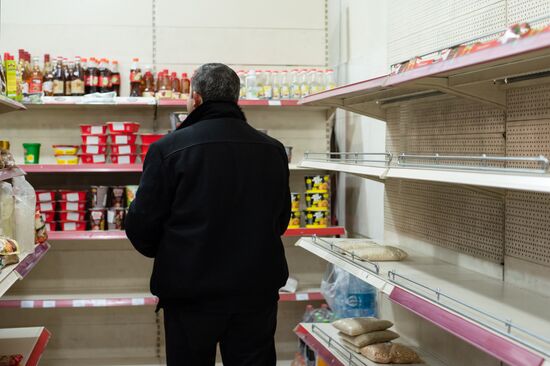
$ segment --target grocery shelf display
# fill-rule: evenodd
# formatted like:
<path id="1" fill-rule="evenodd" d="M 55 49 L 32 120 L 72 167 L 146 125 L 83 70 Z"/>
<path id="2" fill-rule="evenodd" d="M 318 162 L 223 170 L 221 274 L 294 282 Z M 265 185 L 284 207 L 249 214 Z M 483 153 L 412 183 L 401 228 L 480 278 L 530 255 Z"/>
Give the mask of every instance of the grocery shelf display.
<path id="1" fill-rule="evenodd" d="M 51 334 L 45 327 L 29 327 L 27 328 L 10 328 L 0 329 L 0 349 L 7 351 L 13 356 L 11 362 L 7 365 L 18 364 L 23 361 L 25 366 L 34 366 L 38 365 L 51 336 Z M 15 361 L 19 359 L 22 361 Z"/>
<path id="2" fill-rule="evenodd" d="M 0 114 L 26 109 L 26 107 L 22 104 L 18 102 L 12 100 L 6 97 L 7 96 L 0 95 Z"/>
<path id="3" fill-rule="evenodd" d="M 44 244 L 37 245 L 34 252 L 25 254 L 20 256 L 19 263 L 4 267 L 0 271 L 0 297 L 8 291 L 10 287 L 14 285 L 18 281 L 23 279 L 44 256 L 47 253 L 51 246 L 47 243 L 42 243 Z"/>

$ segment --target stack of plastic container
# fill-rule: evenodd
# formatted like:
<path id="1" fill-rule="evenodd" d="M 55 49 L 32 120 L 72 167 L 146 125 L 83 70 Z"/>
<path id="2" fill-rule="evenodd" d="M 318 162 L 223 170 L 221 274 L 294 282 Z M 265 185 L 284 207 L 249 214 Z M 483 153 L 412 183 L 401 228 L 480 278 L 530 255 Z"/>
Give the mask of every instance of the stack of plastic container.
<path id="1" fill-rule="evenodd" d="M 103 125 L 98 126 L 86 124 L 80 126 L 81 130 L 81 136 L 82 142 L 80 159 L 81 163 L 88 164 L 104 164 L 107 160 L 107 126 Z"/>
<path id="2" fill-rule="evenodd" d="M 41 190 L 36 191 L 37 201 L 37 208 L 41 213 L 46 225 L 48 231 L 73 231 L 77 230 L 79 231 L 86 230 L 86 219 L 87 197 L 87 192 L 78 190 L 64 190 L 54 191 Z"/>
<path id="3" fill-rule="evenodd" d="M 140 124 L 136 122 L 107 122 L 110 135 L 111 151 L 111 161 L 115 164 L 135 164 L 137 157 L 137 147 L 136 143 Z"/>

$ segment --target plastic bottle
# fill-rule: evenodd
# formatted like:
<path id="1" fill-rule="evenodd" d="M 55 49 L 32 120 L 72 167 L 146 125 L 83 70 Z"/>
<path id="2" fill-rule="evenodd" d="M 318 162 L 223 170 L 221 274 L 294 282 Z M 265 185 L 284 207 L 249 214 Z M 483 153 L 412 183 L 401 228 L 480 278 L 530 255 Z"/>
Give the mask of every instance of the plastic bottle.
<path id="1" fill-rule="evenodd" d="M 20 250 L 25 253 L 33 252 L 35 244 L 35 221 L 36 195 L 35 191 L 31 184 L 27 182 L 24 176 L 12 178 L 13 185 L 14 205 L 14 223 L 15 239 L 20 246 Z"/>
<path id="2" fill-rule="evenodd" d="M 306 70 L 301 70 L 298 75 L 298 77 L 300 88 L 300 97 L 302 98 L 308 96 L 310 93 L 310 84 L 308 78 L 309 72 Z"/>
<path id="3" fill-rule="evenodd" d="M 322 71 L 320 70 L 315 70 L 312 76 L 310 90 L 311 94 L 319 93 L 320 92 L 324 90 L 324 75 Z"/>
<path id="4" fill-rule="evenodd" d="M 330 69 L 329 69 L 325 71 L 325 90 L 327 90 L 332 89 L 336 87 L 336 84 L 334 70 Z"/>
<path id="5" fill-rule="evenodd" d="M 376 289 L 365 282 L 350 274 L 348 292 L 345 304 L 345 317 L 369 317 L 376 316 Z"/>
<path id="6" fill-rule="evenodd" d="M 182 73 L 181 78 L 181 93 L 180 98 L 183 99 L 188 99 L 189 97 L 191 81 L 190 80 L 187 73 Z"/>
<path id="7" fill-rule="evenodd" d="M 313 313 L 314 309 L 313 305 L 310 305 L 310 304 L 306 306 L 306 309 L 302 319 L 302 322 L 307 323 L 311 323 L 313 319 L 312 318 Z"/>
<path id="8" fill-rule="evenodd" d="M 245 78 L 246 84 L 246 99 L 258 99 L 258 88 L 257 84 L 256 71 L 252 69 L 247 72 L 246 79 Z"/>
<path id="9" fill-rule="evenodd" d="M 301 97 L 301 88 L 299 80 L 298 70 L 294 69 L 290 71 L 290 98 L 293 99 L 300 99 Z"/>
<path id="10" fill-rule="evenodd" d="M 270 70 L 269 70 L 267 70 L 263 72 L 263 98 L 266 99 L 272 99 L 273 95 L 272 73 Z"/>
<path id="11" fill-rule="evenodd" d="M 272 85 L 273 83 L 272 90 L 272 99 L 277 100 L 281 99 L 281 94 L 280 75 L 279 71 L 272 71 Z"/>
<path id="12" fill-rule="evenodd" d="M 240 70 L 236 72 L 239 77 L 240 83 L 240 89 L 239 98 L 242 99 L 246 99 L 246 84 L 245 77 L 246 79 L 246 74 L 244 70 Z"/>
<path id="13" fill-rule="evenodd" d="M 151 70 L 147 69 L 146 69 L 145 73 L 143 77 L 143 87 L 142 96 L 145 97 L 154 97 L 155 95 L 155 80 Z"/>
<path id="14" fill-rule="evenodd" d="M 130 96 L 135 97 L 142 96 L 141 83 L 142 78 L 141 69 L 139 65 L 139 58 L 133 58 L 131 67 L 130 72 Z"/>
<path id="15" fill-rule="evenodd" d="M 111 90 L 115 92 L 116 96 L 120 96 L 120 83 L 121 83 L 119 70 L 118 66 L 118 62 L 117 60 L 113 60 L 111 66 L 111 81 L 110 79 Z"/>
<path id="16" fill-rule="evenodd" d="M 288 71 L 285 70 L 280 73 L 280 78 L 279 76 L 280 82 L 280 98 L 283 99 L 289 99 L 290 97 L 290 89 L 291 91 L 290 85 Z"/>
<path id="17" fill-rule="evenodd" d="M 111 86 L 111 72 L 109 69 L 109 62 L 107 59 L 103 58 L 100 62 L 99 69 L 99 92 L 104 93 L 106 93 L 112 91 Z"/>
<path id="18" fill-rule="evenodd" d="M 29 74 L 26 67 L 26 54 L 24 50 L 19 48 L 18 76 L 18 80 L 20 87 L 21 92 L 23 96 L 27 96 L 29 92 L 29 87 L 28 80 L 30 75 Z"/>
<path id="19" fill-rule="evenodd" d="M 177 77 L 177 73 L 176 72 L 172 72 L 170 77 L 171 91 L 172 95 L 171 96 L 172 99 L 180 99 L 181 91 L 181 85 L 180 81 Z"/>
<path id="20" fill-rule="evenodd" d="M 257 98 L 260 99 L 264 99 L 264 93 L 265 75 L 263 71 L 264 70 L 256 70 L 256 74 L 257 92 Z"/>

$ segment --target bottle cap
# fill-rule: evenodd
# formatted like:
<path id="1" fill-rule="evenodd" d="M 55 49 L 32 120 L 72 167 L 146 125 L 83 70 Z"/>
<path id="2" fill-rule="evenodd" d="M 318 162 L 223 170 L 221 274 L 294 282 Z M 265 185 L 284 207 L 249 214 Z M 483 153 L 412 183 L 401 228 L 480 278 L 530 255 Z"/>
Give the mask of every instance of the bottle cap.
<path id="1" fill-rule="evenodd" d="M 133 58 L 132 61 L 135 62 L 139 62 L 139 58 Z"/>

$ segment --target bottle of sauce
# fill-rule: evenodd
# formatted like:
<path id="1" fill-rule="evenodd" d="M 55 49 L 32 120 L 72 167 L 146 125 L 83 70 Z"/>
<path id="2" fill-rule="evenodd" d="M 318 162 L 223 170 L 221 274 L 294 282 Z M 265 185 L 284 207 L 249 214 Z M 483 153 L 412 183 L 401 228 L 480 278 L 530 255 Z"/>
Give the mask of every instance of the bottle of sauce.
<path id="1" fill-rule="evenodd" d="M 100 62 L 99 69 L 99 92 L 104 93 L 110 92 L 111 90 L 111 73 L 109 69 L 109 63 L 107 59 L 103 58 Z"/>
<path id="2" fill-rule="evenodd" d="M 33 57 L 32 68 L 28 81 L 29 87 L 29 94 L 38 94 L 42 93 L 43 79 L 43 75 L 39 65 L 39 57 Z"/>
<path id="3" fill-rule="evenodd" d="M 180 99 L 181 91 L 181 85 L 180 81 L 177 77 L 177 73 L 172 71 L 170 79 L 171 87 L 171 98 L 174 99 Z"/>
<path id="4" fill-rule="evenodd" d="M 50 55 L 45 53 L 44 58 L 44 62 L 43 81 L 42 86 L 43 92 L 45 96 L 53 96 L 53 69 L 50 60 Z"/>
<path id="5" fill-rule="evenodd" d="M 112 61 L 111 72 L 111 85 L 112 91 L 116 92 L 116 96 L 120 96 L 120 75 L 118 67 L 118 63 L 117 59 Z"/>
<path id="6" fill-rule="evenodd" d="M 75 63 L 74 68 L 72 72 L 71 89 L 71 96 L 80 96 L 84 95 L 85 91 L 85 79 L 84 72 L 82 68 L 81 61 L 78 55 L 75 59 Z"/>
<path id="7" fill-rule="evenodd" d="M 187 99 L 189 98 L 190 90 L 190 80 L 187 73 L 182 73 L 181 80 L 181 96 L 180 94 L 181 99 Z"/>
<path id="8" fill-rule="evenodd" d="M 145 97 L 155 97 L 155 80 L 152 72 L 148 69 L 147 68 L 143 78 L 143 89 L 142 96 Z"/>
<path id="9" fill-rule="evenodd" d="M 63 61 L 64 61 L 63 66 L 63 72 L 65 84 L 65 95 L 70 97 L 71 93 L 71 86 L 73 78 L 72 71 L 74 67 L 74 63 L 73 61 L 69 62 L 67 58 L 64 58 Z"/>
<path id="10" fill-rule="evenodd" d="M 141 84 L 142 79 L 142 75 L 141 70 L 139 66 L 139 58 L 134 58 L 132 61 L 132 65 L 130 71 L 130 96 L 134 97 L 138 97 L 142 95 Z"/>
<path id="11" fill-rule="evenodd" d="M 21 92 L 23 96 L 27 96 L 29 92 L 29 86 L 28 82 L 29 76 L 30 76 L 26 67 L 26 53 L 23 49 L 19 49 L 19 55 L 18 72 L 19 76 L 18 80 L 20 87 Z"/>
<path id="12" fill-rule="evenodd" d="M 164 99 L 169 98 L 169 96 L 168 92 L 170 88 L 170 84 L 168 75 L 164 72 L 167 70 L 164 70 L 158 73 L 157 84 L 156 98 L 159 99 Z"/>
<path id="13" fill-rule="evenodd" d="M 53 96 L 61 96 L 65 95 L 65 83 L 63 71 L 63 66 L 62 57 L 58 57 L 56 65 L 53 74 Z"/>

